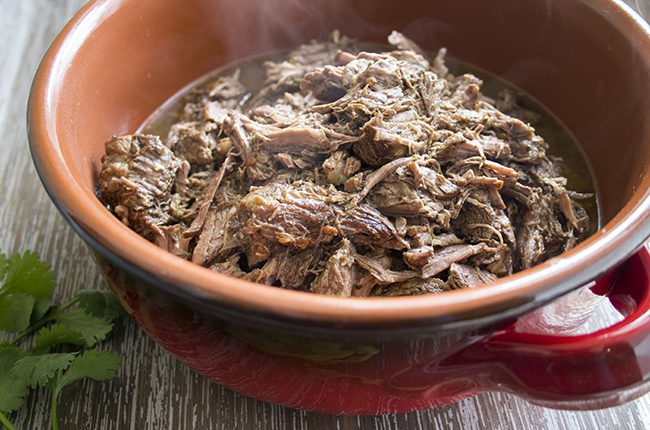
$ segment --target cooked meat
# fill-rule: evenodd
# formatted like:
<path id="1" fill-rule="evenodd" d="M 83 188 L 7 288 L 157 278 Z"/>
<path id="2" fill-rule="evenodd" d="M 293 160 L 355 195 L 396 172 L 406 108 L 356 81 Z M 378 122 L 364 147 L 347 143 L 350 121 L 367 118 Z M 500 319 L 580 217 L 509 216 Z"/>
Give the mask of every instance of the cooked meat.
<path id="1" fill-rule="evenodd" d="M 420 269 L 428 263 L 430 257 L 434 256 L 434 248 L 431 246 L 424 246 L 417 248 L 406 251 L 403 253 L 403 257 L 406 264 L 410 267 L 416 269 Z"/>
<path id="2" fill-rule="evenodd" d="M 353 197 L 332 187 L 319 186 L 308 182 L 299 181 L 290 184 L 277 182 L 252 189 L 241 201 L 238 210 L 244 244 L 249 260 L 255 263 L 265 260 L 271 256 L 274 248 L 287 247 L 302 249 L 319 246 L 329 243 L 336 238 L 347 238 L 354 243 L 379 246 L 389 248 L 402 249 L 407 245 L 399 237 L 393 224 L 377 210 L 367 205 L 357 205 L 352 202 Z"/>
<path id="3" fill-rule="evenodd" d="M 209 266 L 210 269 L 228 275 L 246 279 L 248 276 L 248 274 L 242 270 L 239 263 L 242 256 L 236 254 L 229 257 L 221 262 L 217 262 Z"/>
<path id="4" fill-rule="evenodd" d="M 198 212 L 191 224 L 184 232 L 184 236 L 189 237 L 193 236 L 197 233 L 202 230 L 204 224 L 209 210 L 215 198 L 218 189 L 221 184 L 226 173 L 230 169 L 232 161 L 229 156 L 222 164 L 216 174 L 212 177 L 200 199 L 195 202 L 198 207 Z"/>
<path id="5" fill-rule="evenodd" d="M 388 268 L 386 263 L 391 263 L 390 262 L 382 261 L 382 258 L 377 258 L 355 254 L 355 259 L 356 263 L 374 277 L 377 283 L 381 285 L 387 285 L 407 281 L 411 279 L 419 277 L 419 273 L 414 271 L 395 271 Z"/>
<path id="6" fill-rule="evenodd" d="M 332 241 L 339 233 L 335 221 L 334 203 L 344 203 L 345 197 L 335 190 L 322 188 L 308 183 L 297 183 L 291 184 L 276 182 L 262 187 L 254 188 L 242 199 L 238 208 L 238 212 L 244 244 L 250 264 L 256 264 L 271 257 L 273 249 L 290 247 L 300 249 L 323 245 Z"/>
<path id="7" fill-rule="evenodd" d="M 157 240 L 164 236 L 161 227 L 172 221 L 169 209 L 172 188 L 181 163 L 171 150 L 164 145 L 159 137 L 150 135 L 115 136 L 105 144 L 106 154 L 102 159 L 102 166 L 99 178 L 99 187 L 103 198 L 121 220 L 139 234 Z"/>
<path id="8" fill-rule="evenodd" d="M 340 246 L 327 261 L 324 269 L 310 286 L 310 292 L 348 297 L 352 295 L 352 290 L 356 281 L 353 266 L 355 262 L 354 253 L 348 240 L 343 239 Z"/>
<path id="9" fill-rule="evenodd" d="M 486 249 L 485 244 L 478 244 L 476 245 L 454 245 L 442 248 L 436 252 L 428 260 L 426 264 L 422 267 L 421 276 L 425 279 L 427 279 L 437 275 L 448 268 L 454 263 L 465 260 L 473 256 Z"/>
<path id="10" fill-rule="evenodd" d="M 379 211 L 371 205 L 362 204 L 360 205 L 349 205 L 344 208 L 337 208 L 340 232 L 343 237 L 348 237 L 352 242 L 369 246 L 393 249 L 404 249 L 409 246 L 404 239 L 400 237 L 393 223 Z"/>
<path id="11" fill-rule="evenodd" d="M 190 240 L 182 236 L 182 227 L 178 224 L 170 226 L 165 226 L 160 228 L 162 235 L 157 237 L 155 243 L 158 246 L 173 254 L 182 258 L 188 258 L 190 255 L 188 249 Z"/>
<path id="12" fill-rule="evenodd" d="M 207 215 L 203 226 L 192 255 L 192 261 L 197 264 L 204 265 L 208 264 L 221 254 L 237 248 L 239 244 L 236 238 L 236 208 L 231 206 L 220 210 L 216 209 L 211 210 Z"/>
<path id="13" fill-rule="evenodd" d="M 172 149 L 176 156 L 185 160 L 192 164 L 203 166 L 209 166 L 215 162 L 215 156 L 218 152 L 219 128 L 215 123 L 208 121 L 202 122 L 194 122 L 178 123 L 172 126 L 167 141 L 167 146 Z"/>
<path id="14" fill-rule="evenodd" d="M 98 185 L 104 201 L 126 225 L 167 251 L 218 272 L 272 286 L 346 297 L 418 295 L 474 287 L 528 268 L 577 245 L 594 227 L 582 203 L 594 196 L 568 190 L 561 160 L 549 155 L 550 147 L 535 129 L 542 117 L 522 106 L 522 95 L 506 90 L 493 100 L 481 93 L 482 80 L 471 74 L 451 75 L 445 63 L 445 48 L 433 56 L 403 35 L 393 31 L 387 40 L 395 49 L 384 52 L 367 52 L 336 32 L 330 41 L 309 43 L 265 63 L 257 71 L 266 75 L 252 90 L 243 85 L 251 80 L 247 69 L 226 74 L 187 92 L 174 124 L 165 126 L 166 141 L 150 134 L 115 137 L 107 143 Z"/>
<path id="15" fill-rule="evenodd" d="M 451 289 L 472 288 L 495 280 L 496 276 L 490 272 L 479 269 L 479 268 L 462 264 L 457 264 L 455 263 L 450 266 L 447 283 L 448 288 Z"/>
<path id="16" fill-rule="evenodd" d="M 386 285 L 376 286 L 372 293 L 373 296 L 382 296 L 386 297 L 393 296 L 408 296 L 443 292 L 447 289 L 444 281 L 438 278 L 423 279 L 419 278 L 415 278 L 402 282 Z"/>
<path id="17" fill-rule="evenodd" d="M 259 269 L 255 269 L 251 271 L 247 278 L 252 281 L 269 285 L 279 285 L 285 288 L 295 289 L 303 287 L 309 284 L 314 277 L 314 272 L 323 255 L 320 249 L 314 248 L 304 250 L 296 251 L 285 249 L 276 253 Z"/>
<path id="18" fill-rule="evenodd" d="M 238 70 L 231 75 L 219 77 L 215 80 L 191 90 L 185 98 L 185 104 L 179 119 L 183 122 L 204 121 L 209 118 L 207 114 L 211 111 L 213 112 L 219 109 L 238 110 L 241 103 L 247 92 L 246 88 L 239 82 L 240 71 Z"/>
<path id="19" fill-rule="evenodd" d="M 397 158 L 416 153 L 422 153 L 427 149 L 429 141 L 432 137 L 433 133 L 432 127 L 426 123 L 418 121 L 388 122 L 383 120 L 382 115 L 378 114 L 362 127 L 360 139 L 354 146 L 354 151 L 363 161 L 372 166 L 381 166 Z"/>
<path id="20" fill-rule="evenodd" d="M 342 185 L 361 168 L 361 162 L 356 157 L 352 156 L 346 151 L 335 151 L 328 159 L 323 162 L 322 166 L 327 182 L 336 185 Z"/>
<path id="21" fill-rule="evenodd" d="M 264 63 L 266 74 L 265 85 L 253 99 L 251 103 L 253 107 L 265 102 L 272 103 L 289 92 L 289 94 L 299 91 L 301 83 L 306 75 L 318 68 L 336 62 L 338 50 L 351 50 L 350 40 L 345 37 L 340 37 L 334 34 L 331 41 L 323 42 L 314 42 L 303 45 L 290 52 L 287 59 L 282 61 L 268 61 Z"/>

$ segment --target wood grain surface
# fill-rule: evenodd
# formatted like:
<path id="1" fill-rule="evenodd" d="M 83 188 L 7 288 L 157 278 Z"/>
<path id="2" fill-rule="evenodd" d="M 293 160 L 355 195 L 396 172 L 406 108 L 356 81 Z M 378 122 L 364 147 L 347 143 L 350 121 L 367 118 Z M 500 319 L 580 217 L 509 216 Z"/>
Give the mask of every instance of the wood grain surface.
<path id="1" fill-rule="evenodd" d="M 104 347 L 121 355 L 125 361 L 119 377 L 108 383 L 81 382 L 64 391 L 59 408 L 62 429 L 301 429 L 420 429 L 443 428 L 492 429 L 635 429 L 650 428 L 650 395 L 616 408 L 590 412 L 557 411 L 531 405 L 511 395 L 499 394 L 484 394 L 450 406 L 409 414 L 374 417 L 340 417 L 305 412 L 276 406 L 245 397 L 202 378 L 174 359 L 151 340 L 130 320 L 124 320 Z M 57 297 L 63 301 L 81 288 L 105 288 L 91 260 L 88 249 L 66 224 L 45 193 L 35 172 L 29 155 L 25 127 L 26 103 L 32 78 L 43 54 L 59 30 L 82 4 L 83 0 L 0 0 L 0 202 L 0 249 L 7 253 L 25 250 L 36 250 L 52 265 L 59 283 Z M 20 430 L 50 428 L 48 398 L 38 392 L 29 398 L 27 406 L 11 417 Z M 650 10 L 650 0 L 629 0 L 630 4 L 643 14 Z"/>

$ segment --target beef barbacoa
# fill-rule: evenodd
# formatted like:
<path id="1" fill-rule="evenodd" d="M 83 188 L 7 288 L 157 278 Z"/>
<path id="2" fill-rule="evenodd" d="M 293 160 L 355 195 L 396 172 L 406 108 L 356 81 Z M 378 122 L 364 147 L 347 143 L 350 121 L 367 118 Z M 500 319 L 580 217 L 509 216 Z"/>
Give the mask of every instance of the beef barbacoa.
<path id="1" fill-rule="evenodd" d="M 340 296 L 393 296 L 443 292 L 450 289 L 470 288 L 530 267 L 573 247 L 588 231 L 590 220 L 579 200 L 587 196 L 566 190 L 566 179 L 561 176 L 561 160 L 548 156 L 546 143 L 530 124 L 536 115 L 517 105 L 516 95 L 508 91 L 495 101 L 481 94 L 481 80 L 470 74 L 455 77 L 446 70 L 444 49 L 432 57 L 396 31 L 388 39 L 395 49 L 388 52 L 362 52 L 348 39 L 335 35 L 331 42 L 306 44 L 291 52 L 284 61 L 265 62 L 266 80 L 262 89 L 253 94 L 240 83 L 238 72 L 196 88 L 186 94 L 182 111 L 166 138 L 140 134 L 116 137 L 108 141 L 99 180 L 101 196 L 114 213 L 133 230 L 168 251 L 219 272 L 270 285 Z"/>

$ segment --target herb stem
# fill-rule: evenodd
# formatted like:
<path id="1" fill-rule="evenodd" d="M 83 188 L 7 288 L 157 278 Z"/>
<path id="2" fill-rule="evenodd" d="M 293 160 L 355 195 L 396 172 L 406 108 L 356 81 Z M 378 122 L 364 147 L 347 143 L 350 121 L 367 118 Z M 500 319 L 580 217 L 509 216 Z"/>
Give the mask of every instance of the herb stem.
<path id="1" fill-rule="evenodd" d="M 59 307 L 54 307 L 49 311 L 39 320 L 35 322 L 28 328 L 24 331 L 19 334 L 11 343 L 13 346 L 18 346 L 19 342 L 41 328 L 54 319 L 53 316 L 54 312 L 58 311 L 62 311 L 76 304 L 80 299 L 76 298 Z"/>
<path id="2" fill-rule="evenodd" d="M 71 300 L 63 305 L 58 307 L 58 310 L 62 311 L 78 303 L 79 299 L 78 297 Z"/>
<path id="3" fill-rule="evenodd" d="M 0 410 L 0 422 L 6 429 L 7 430 L 16 430 L 16 428 L 2 412 Z"/>
<path id="4" fill-rule="evenodd" d="M 41 328 L 49 322 L 52 319 L 48 316 L 49 317 L 44 317 L 36 322 L 27 329 L 19 334 L 11 343 L 11 344 L 18 347 L 19 342 Z"/>

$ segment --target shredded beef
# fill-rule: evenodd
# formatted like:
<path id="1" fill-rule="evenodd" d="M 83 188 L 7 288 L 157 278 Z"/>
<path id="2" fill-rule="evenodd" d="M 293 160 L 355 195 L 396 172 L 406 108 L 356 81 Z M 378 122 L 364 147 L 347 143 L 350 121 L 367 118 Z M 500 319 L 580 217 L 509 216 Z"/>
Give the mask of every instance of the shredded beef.
<path id="1" fill-rule="evenodd" d="M 433 57 L 403 35 L 394 31 L 388 39 L 395 49 L 384 52 L 365 52 L 337 32 L 330 41 L 309 43 L 289 52 L 286 58 L 264 63 L 266 77 L 261 89 L 251 91 L 240 82 L 240 70 L 188 91 L 177 119 L 163 142 L 159 136 L 138 134 L 111 138 L 107 143 L 99 179 L 99 191 L 106 204 L 127 226 L 171 253 L 219 272 L 277 287 L 348 297 L 417 295 L 478 286 L 531 267 L 576 245 L 590 230 L 591 221 L 581 202 L 592 196 L 569 191 L 560 160 L 548 154 L 549 146 L 534 128 L 541 117 L 519 105 L 520 94 L 505 90 L 494 100 L 481 94 L 482 80 L 471 74 L 452 76 L 445 64 L 445 49 Z"/>
<path id="2" fill-rule="evenodd" d="M 158 240 L 165 235 L 160 228 L 170 222 L 169 206 L 171 201 L 171 193 L 176 174 L 181 164 L 172 151 L 163 144 L 158 136 L 134 135 L 132 136 L 113 137 L 106 145 L 106 154 L 102 159 L 102 166 L 99 178 L 99 185 L 104 199 L 124 223 L 143 236 Z"/>

